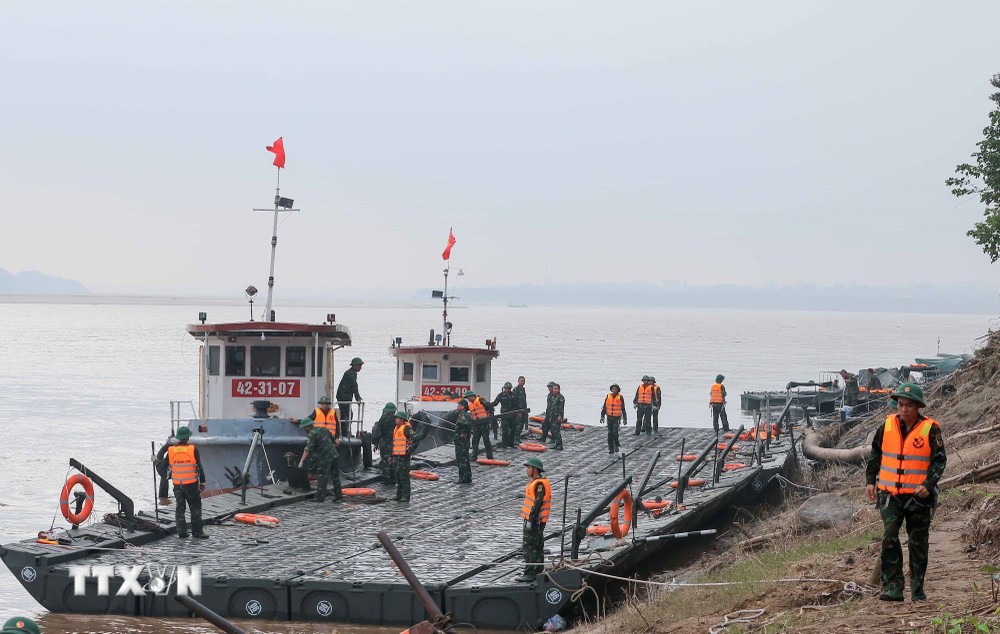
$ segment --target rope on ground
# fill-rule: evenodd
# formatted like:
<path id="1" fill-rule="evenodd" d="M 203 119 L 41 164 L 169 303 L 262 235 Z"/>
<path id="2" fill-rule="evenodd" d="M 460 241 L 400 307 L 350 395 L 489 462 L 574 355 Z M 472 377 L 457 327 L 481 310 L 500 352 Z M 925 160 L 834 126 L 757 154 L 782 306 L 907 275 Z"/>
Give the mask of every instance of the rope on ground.
<path id="1" fill-rule="evenodd" d="M 820 492 L 823 490 L 821 489 L 798 484 L 790 480 L 779 474 L 775 474 L 769 479 L 767 484 L 769 485 L 772 481 L 777 480 L 780 488 L 784 490 L 790 485 L 801 489 Z"/>
<path id="2" fill-rule="evenodd" d="M 763 615 L 766 611 L 765 609 L 743 609 L 724 615 L 723 622 L 709 627 L 708 630 L 709 634 L 720 634 L 721 631 L 728 628 L 731 624 L 743 624 L 754 625 L 756 620 Z"/>

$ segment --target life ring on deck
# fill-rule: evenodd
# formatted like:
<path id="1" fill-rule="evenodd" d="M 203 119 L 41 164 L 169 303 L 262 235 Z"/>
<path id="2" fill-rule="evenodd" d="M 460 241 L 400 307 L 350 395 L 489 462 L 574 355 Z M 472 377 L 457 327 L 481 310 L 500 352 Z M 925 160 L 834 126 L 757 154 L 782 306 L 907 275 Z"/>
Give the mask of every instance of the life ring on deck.
<path id="1" fill-rule="evenodd" d="M 642 507 L 654 518 L 659 518 L 664 511 L 670 507 L 672 503 L 664 500 L 659 502 L 652 500 L 644 500 L 642 503 Z"/>
<path id="2" fill-rule="evenodd" d="M 544 452 L 548 449 L 544 444 L 535 442 L 523 442 L 519 444 L 519 448 L 526 451 L 539 452 Z"/>
<path id="3" fill-rule="evenodd" d="M 528 425 L 528 431 L 533 434 L 537 435 L 541 435 L 542 433 L 542 429 L 538 427 Z"/>
<path id="4" fill-rule="evenodd" d="M 543 423 L 545 419 L 541 416 L 530 416 L 528 421 L 539 423 Z"/>
<path id="5" fill-rule="evenodd" d="M 707 482 L 703 479 L 697 478 L 692 478 L 688 480 L 688 487 L 695 486 L 700 486 L 705 484 Z M 670 483 L 671 488 L 678 489 L 678 482 L 675 481 Z"/>
<path id="6" fill-rule="evenodd" d="M 439 475 L 435 473 L 429 471 L 421 470 L 409 470 L 409 476 L 414 479 L 418 479 L 425 480 L 435 481 L 439 479 Z"/>
<path id="7" fill-rule="evenodd" d="M 583 431 L 584 427 L 583 425 L 568 423 L 562 423 L 561 426 L 562 429 L 566 429 L 578 431 Z"/>
<path id="8" fill-rule="evenodd" d="M 484 458 L 478 458 L 476 461 L 478 464 L 490 466 L 509 466 L 511 461 L 504 460 Z"/>
<path id="9" fill-rule="evenodd" d="M 372 488 L 342 488 L 342 494 L 347 497 L 374 497 L 376 494 L 376 490 Z"/>
<path id="10" fill-rule="evenodd" d="M 721 451 L 726 449 L 729 443 L 717 443 L 717 449 Z M 740 449 L 740 445 L 734 443 L 731 450 L 733 452 L 738 452 Z"/>
<path id="11" fill-rule="evenodd" d="M 698 456 L 695 454 L 679 454 L 675 456 L 675 460 L 680 461 L 688 462 L 696 460 Z"/>
<path id="12" fill-rule="evenodd" d="M 735 435 L 735 434 L 731 432 L 727 432 L 722 435 L 722 438 L 727 439 L 732 439 Z"/>
<path id="13" fill-rule="evenodd" d="M 611 533 L 611 527 L 608 525 L 598 524 L 600 525 L 593 525 L 588 527 L 586 531 L 588 535 L 592 535 L 601 536 Z"/>
<path id="14" fill-rule="evenodd" d="M 725 471 L 732 471 L 745 468 L 749 465 L 741 463 L 724 463 L 722 470 Z"/>
<path id="15" fill-rule="evenodd" d="M 279 523 L 279 519 L 272 516 L 246 513 L 239 513 L 234 516 L 235 520 L 239 522 L 253 525 L 262 526 L 277 527 Z"/>
<path id="16" fill-rule="evenodd" d="M 633 499 L 631 493 L 625 488 L 614 500 L 611 504 L 610 509 L 610 526 L 612 534 L 618 539 L 622 539 L 630 531 L 633 514 Z M 624 502 L 624 515 L 623 522 L 619 523 L 619 509 Z"/>
<path id="17" fill-rule="evenodd" d="M 93 509 L 94 503 L 94 490 L 92 481 L 86 476 L 78 472 L 72 476 L 65 482 L 60 494 L 59 505 L 60 510 L 65 519 L 75 526 L 82 524 L 90 515 Z M 83 486 L 86 496 L 84 503 L 79 514 L 74 513 L 70 510 L 69 503 L 70 493 L 73 487 L 79 483 Z"/>

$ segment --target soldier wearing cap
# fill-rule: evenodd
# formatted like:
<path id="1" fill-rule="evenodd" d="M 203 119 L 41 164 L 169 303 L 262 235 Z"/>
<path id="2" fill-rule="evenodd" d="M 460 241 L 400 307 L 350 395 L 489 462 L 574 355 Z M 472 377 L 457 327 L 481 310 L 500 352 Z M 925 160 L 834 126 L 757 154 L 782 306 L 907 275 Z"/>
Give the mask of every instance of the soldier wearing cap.
<path id="1" fill-rule="evenodd" d="M 717 436 L 720 432 L 719 425 L 720 418 L 725 432 L 730 431 L 727 414 L 725 409 L 727 393 L 723 383 L 725 379 L 724 375 L 719 374 L 715 377 L 715 381 L 710 389 L 710 407 L 713 419 L 713 427 Z"/>
<path id="2" fill-rule="evenodd" d="M 472 482 L 472 474 L 469 454 L 470 448 L 470 437 L 472 433 L 473 420 L 469 411 L 469 402 L 463 398 L 457 405 L 458 414 L 455 424 L 455 432 L 454 445 L 459 478 L 458 483 L 467 484 Z"/>
<path id="3" fill-rule="evenodd" d="M 343 375 L 336 392 L 336 396 L 340 412 L 340 417 L 341 436 L 350 437 L 351 433 L 351 403 L 353 399 L 359 402 L 363 400 L 359 392 L 357 375 L 361 370 L 364 363 L 360 357 L 356 357 L 351 360 L 350 367 Z"/>
<path id="4" fill-rule="evenodd" d="M 324 395 L 318 399 L 317 406 L 312 412 L 303 417 L 313 419 L 315 426 L 327 429 L 334 437 L 338 437 L 338 418 L 337 411 L 332 408 L 332 403 L 330 398 Z M 302 419 L 297 419 L 293 418 L 289 420 L 295 424 L 299 424 Z"/>
<path id="5" fill-rule="evenodd" d="M 517 409 L 524 410 L 517 415 L 517 425 L 515 428 L 515 439 L 519 436 L 528 433 L 529 417 L 525 387 L 525 376 L 519 376 L 517 380 L 517 385 L 513 387 L 512 392 L 518 398 Z"/>
<path id="6" fill-rule="evenodd" d="M 393 432 L 392 459 L 397 485 L 395 501 L 408 502 L 411 494 L 410 479 L 410 457 L 412 450 L 414 433 L 409 423 L 409 415 L 404 411 L 397 411 L 395 415 L 395 424 Z"/>
<path id="7" fill-rule="evenodd" d="M 644 432 L 648 435 L 652 433 L 651 421 L 654 399 L 654 389 L 649 375 L 644 375 L 641 380 L 643 382 L 637 388 L 633 403 L 637 411 L 637 415 L 635 435 L 638 435 Z"/>
<path id="8" fill-rule="evenodd" d="M 301 469 L 308 461 L 309 471 L 317 476 L 317 492 L 312 501 L 320 503 L 326 500 L 327 492 L 327 483 L 332 481 L 334 497 L 334 502 L 343 499 L 342 486 L 339 476 L 339 470 L 338 451 L 336 447 L 340 441 L 331 434 L 329 428 L 316 426 L 311 418 L 305 418 L 300 421 L 300 427 L 306 430 L 308 438 L 303 454 L 298 464 Z"/>
<path id="9" fill-rule="evenodd" d="M 205 475 L 196 446 L 188 443 L 192 433 L 187 426 L 180 426 L 176 432 L 177 444 L 168 447 L 167 454 L 176 501 L 175 512 L 175 522 L 178 538 L 188 538 L 186 519 L 186 507 L 190 505 L 192 534 L 196 538 L 205 539 L 209 537 L 203 532 L 201 493 L 204 489 Z"/>
<path id="10" fill-rule="evenodd" d="M 520 422 L 516 414 L 502 415 L 500 424 L 502 432 L 500 448 L 514 448 L 516 443 L 517 429 Z M 509 382 L 505 382 L 501 391 L 492 402 L 490 405 L 495 408 L 499 403 L 501 414 L 516 411 L 519 407 L 519 397 L 512 392 L 513 385 Z"/>
<path id="11" fill-rule="evenodd" d="M 489 424 L 488 418 L 491 405 L 480 397 L 472 390 L 468 390 L 464 395 L 465 400 L 467 400 L 469 406 L 468 410 L 472 417 L 473 423 L 472 450 L 472 460 L 478 459 L 480 438 L 482 439 L 487 459 L 493 459 L 493 449 L 489 434 L 488 424 Z"/>
<path id="12" fill-rule="evenodd" d="M 40 628 L 32 619 L 20 616 L 11 618 L 4 623 L 0 634 L 40 634 Z"/>
<path id="13" fill-rule="evenodd" d="M 561 389 L 559 384 L 554 382 L 549 382 L 549 394 L 547 398 L 543 424 L 542 425 L 542 434 L 540 442 L 545 442 L 547 435 L 550 435 L 554 450 L 563 450 L 563 444 L 561 432 L 561 426 L 565 419 L 565 399 L 561 394 Z"/>
<path id="14" fill-rule="evenodd" d="M 881 601 L 902 601 L 904 584 L 902 551 L 898 535 L 905 520 L 908 541 L 911 600 L 926 601 L 923 583 L 927 565 L 929 544 L 929 528 L 937 500 L 937 484 L 943 474 L 947 461 L 939 422 L 921 414 L 920 410 L 925 404 L 921 388 L 916 384 L 904 383 L 890 396 L 897 404 L 897 412 L 888 416 L 883 426 L 876 431 L 866 472 L 866 492 L 869 499 L 877 502 L 884 525 L 881 552 Z"/>
<path id="15" fill-rule="evenodd" d="M 539 458 L 531 457 L 523 463 L 529 480 L 526 488 L 520 516 L 524 522 L 522 547 L 525 564 L 524 573 L 515 581 L 524 582 L 533 582 L 543 569 L 544 553 L 544 529 L 550 514 L 552 492 L 549 480 L 541 475 L 545 468 Z"/>
<path id="16" fill-rule="evenodd" d="M 601 424 L 607 423 L 608 443 L 609 455 L 620 451 L 619 434 L 619 425 L 623 424 L 627 425 L 627 416 L 623 397 L 620 393 L 620 387 L 617 383 L 610 386 L 610 392 L 606 397 L 601 411 L 600 420 Z"/>
<path id="17" fill-rule="evenodd" d="M 394 415 L 397 408 L 394 403 L 387 403 L 383 408 L 381 417 L 372 428 L 372 436 L 380 455 L 378 466 L 384 482 L 388 484 L 395 484 L 394 472 L 390 467 L 390 460 L 394 427 Z"/>

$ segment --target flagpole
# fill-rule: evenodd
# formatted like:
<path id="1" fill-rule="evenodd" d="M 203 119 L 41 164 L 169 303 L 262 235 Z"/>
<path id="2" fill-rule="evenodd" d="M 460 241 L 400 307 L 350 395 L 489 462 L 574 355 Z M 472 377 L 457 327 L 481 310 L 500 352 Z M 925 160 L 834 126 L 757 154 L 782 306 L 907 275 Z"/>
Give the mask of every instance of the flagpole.
<path id="1" fill-rule="evenodd" d="M 280 172 L 281 168 L 277 167 L 277 173 L 276 192 L 274 200 L 274 214 L 271 244 L 271 251 L 270 266 L 268 282 L 268 293 L 266 306 L 262 321 L 272 321 L 271 317 L 274 281 L 274 270 L 277 239 L 278 218 L 280 197 Z"/>

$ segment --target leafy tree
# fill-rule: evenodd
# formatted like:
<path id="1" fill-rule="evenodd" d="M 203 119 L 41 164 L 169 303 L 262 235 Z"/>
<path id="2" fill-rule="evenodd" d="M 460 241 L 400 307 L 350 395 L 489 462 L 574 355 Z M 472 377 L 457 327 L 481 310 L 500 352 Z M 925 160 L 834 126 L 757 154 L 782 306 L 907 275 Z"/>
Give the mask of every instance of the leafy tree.
<path id="1" fill-rule="evenodd" d="M 1000 259 L 1000 92 L 995 92 L 989 97 L 997 106 L 989 115 L 989 124 L 983 131 L 983 140 L 977 143 L 979 150 L 971 155 L 975 162 L 961 164 L 956 167 L 956 176 L 947 179 L 946 183 L 957 198 L 977 193 L 981 202 L 985 205 L 984 220 L 975 224 L 973 228 L 967 232 L 991 259 L 992 263 Z M 990 82 L 995 88 L 1000 89 L 1000 74 L 994 74 Z"/>

